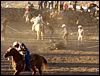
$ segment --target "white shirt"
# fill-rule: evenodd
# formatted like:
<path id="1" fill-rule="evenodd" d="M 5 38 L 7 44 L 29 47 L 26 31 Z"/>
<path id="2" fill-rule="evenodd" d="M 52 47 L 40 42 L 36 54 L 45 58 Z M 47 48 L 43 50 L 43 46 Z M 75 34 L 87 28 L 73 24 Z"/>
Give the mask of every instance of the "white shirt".
<path id="1" fill-rule="evenodd" d="M 79 37 L 82 37 L 83 29 L 78 29 L 78 33 Z"/>
<path id="2" fill-rule="evenodd" d="M 68 8 L 73 8 L 73 5 L 68 5 Z"/>
<path id="3" fill-rule="evenodd" d="M 42 15 L 40 18 L 39 16 L 35 18 L 35 20 L 34 24 L 43 23 Z"/>

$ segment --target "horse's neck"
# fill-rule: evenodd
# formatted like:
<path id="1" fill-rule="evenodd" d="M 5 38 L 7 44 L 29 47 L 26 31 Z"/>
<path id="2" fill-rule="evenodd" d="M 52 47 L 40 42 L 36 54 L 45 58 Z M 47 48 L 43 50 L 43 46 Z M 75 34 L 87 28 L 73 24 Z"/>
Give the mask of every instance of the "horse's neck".
<path id="1" fill-rule="evenodd" d="M 18 54 L 13 55 L 13 58 L 16 63 L 18 63 L 21 59 L 22 61 L 22 55 L 17 53 Z"/>
<path id="2" fill-rule="evenodd" d="M 37 17 L 31 19 L 33 20 L 31 21 L 35 22 L 36 18 Z"/>

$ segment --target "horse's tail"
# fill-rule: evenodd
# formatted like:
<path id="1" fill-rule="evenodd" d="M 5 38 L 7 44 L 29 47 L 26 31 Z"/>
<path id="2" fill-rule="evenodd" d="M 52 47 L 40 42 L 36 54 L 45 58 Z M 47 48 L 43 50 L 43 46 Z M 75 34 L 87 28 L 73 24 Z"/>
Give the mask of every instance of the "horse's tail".
<path id="1" fill-rule="evenodd" d="M 44 66 L 45 64 L 45 69 L 49 68 L 48 67 L 48 64 L 46 59 L 42 56 L 43 62 Z"/>

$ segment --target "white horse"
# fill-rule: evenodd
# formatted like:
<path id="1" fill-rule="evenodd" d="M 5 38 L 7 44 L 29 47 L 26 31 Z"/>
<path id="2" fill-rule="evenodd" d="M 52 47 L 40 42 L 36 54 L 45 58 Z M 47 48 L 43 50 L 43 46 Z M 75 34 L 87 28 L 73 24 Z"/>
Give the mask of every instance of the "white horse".
<path id="1" fill-rule="evenodd" d="M 36 31 L 37 33 L 37 40 L 41 40 L 39 39 L 43 40 L 44 38 L 44 25 L 40 23 L 38 23 L 36 22 L 36 18 L 33 17 L 30 21 L 35 23 L 32 25 L 32 31 Z"/>

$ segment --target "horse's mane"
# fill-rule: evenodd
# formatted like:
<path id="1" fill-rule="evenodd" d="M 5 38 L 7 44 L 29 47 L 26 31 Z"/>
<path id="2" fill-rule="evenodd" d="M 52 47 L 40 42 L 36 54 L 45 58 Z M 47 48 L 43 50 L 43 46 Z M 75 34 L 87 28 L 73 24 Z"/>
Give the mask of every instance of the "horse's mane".
<path id="1" fill-rule="evenodd" d="M 20 60 L 23 58 L 23 55 L 20 54 L 19 51 L 18 51 L 13 47 L 9 50 L 13 50 L 14 52 L 14 49 L 17 55 L 18 53 L 21 59 Z"/>

